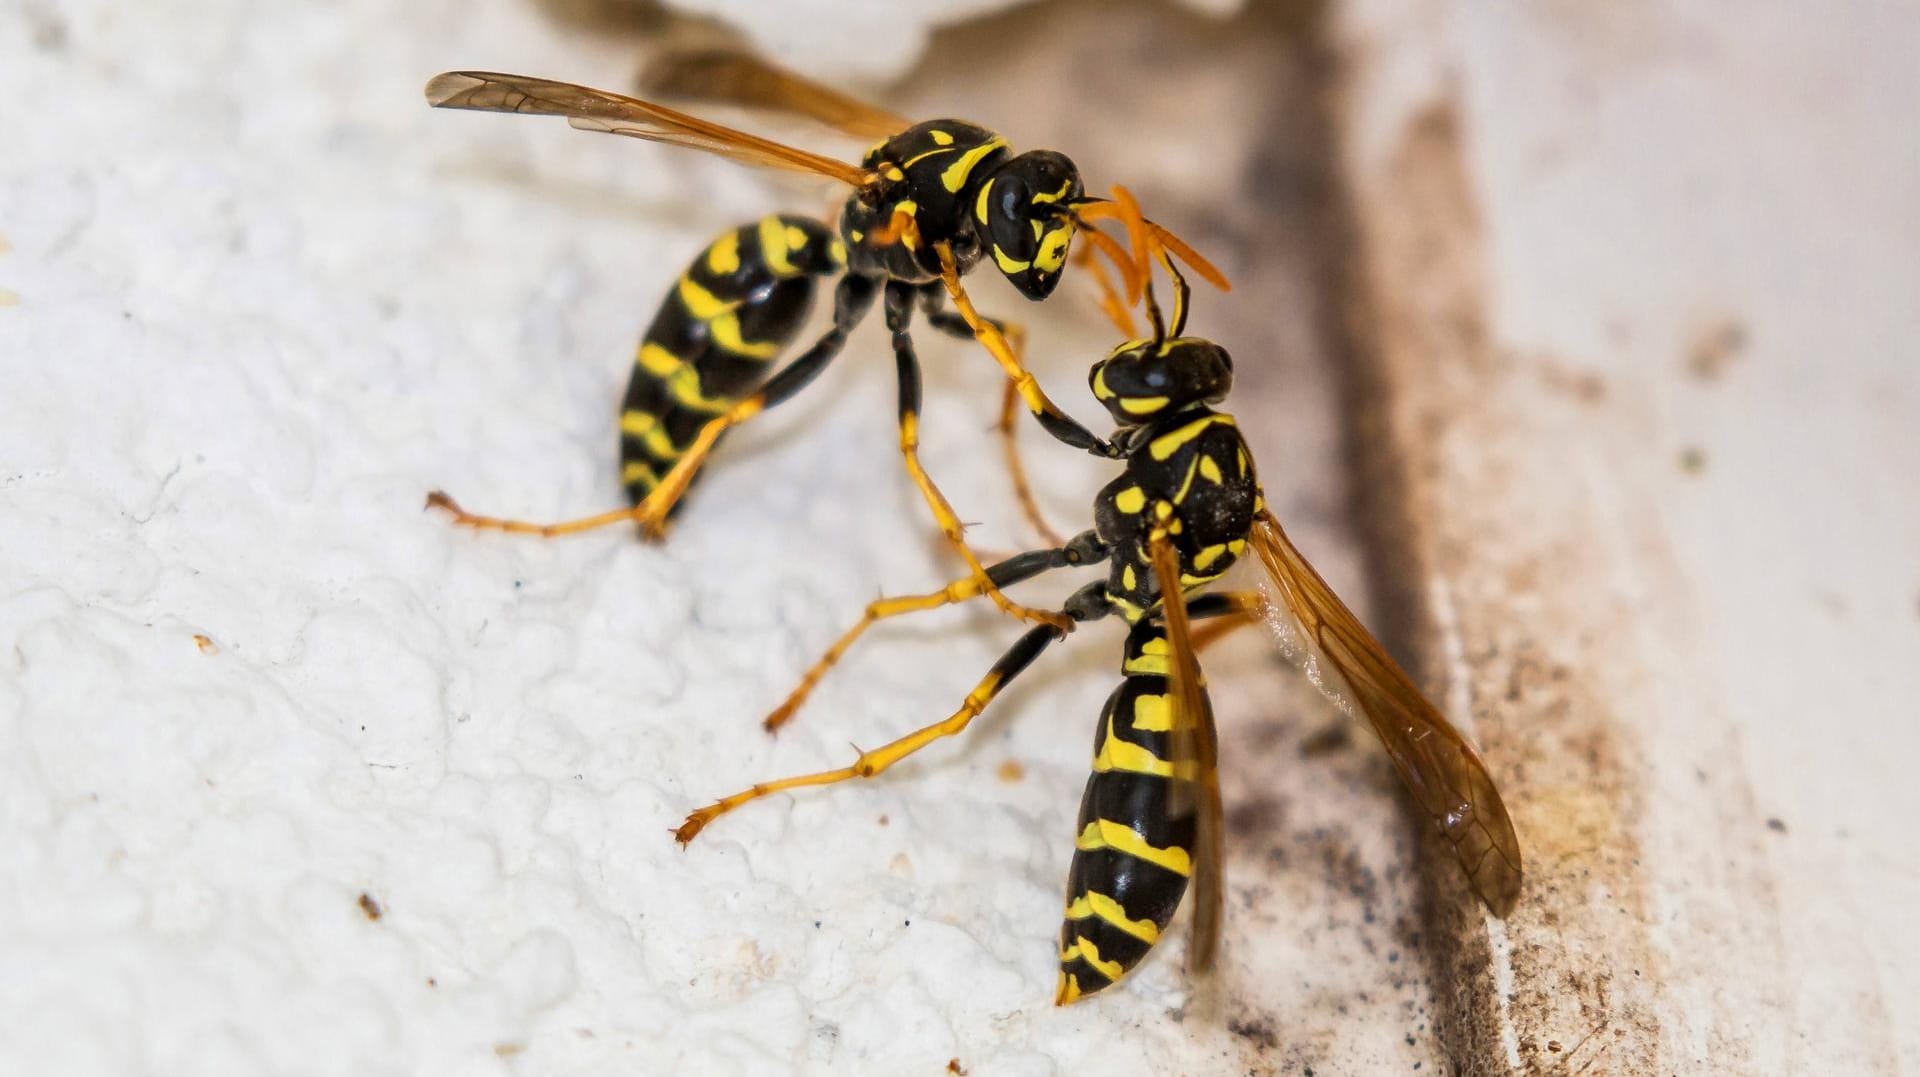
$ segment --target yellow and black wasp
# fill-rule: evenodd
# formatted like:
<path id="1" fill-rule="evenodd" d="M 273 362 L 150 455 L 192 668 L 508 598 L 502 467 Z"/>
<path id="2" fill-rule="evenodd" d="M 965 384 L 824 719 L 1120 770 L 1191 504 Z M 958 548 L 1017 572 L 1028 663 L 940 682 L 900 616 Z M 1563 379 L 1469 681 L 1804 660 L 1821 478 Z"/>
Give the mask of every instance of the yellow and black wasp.
<path id="1" fill-rule="evenodd" d="M 999 608 L 1028 621 L 1061 624 L 1059 615 L 1015 605 L 1000 593 L 963 537 L 961 521 L 919 462 L 920 368 L 909 329 L 915 306 L 940 330 L 979 340 L 1003 367 L 1011 389 L 1051 435 L 1104 457 L 1118 452 L 1048 400 L 995 321 L 978 315 L 959 279 L 986 258 L 1028 299 L 1046 299 L 1060 281 L 1076 233 L 1084 232 L 1128 275 L 1124 254 L 1090 222 L 1115 213 L 1105 199 L 1087 197 L 1072 160 L 1051 149 L 1014 153 L 1002 136 L 957 118 L 912 123 L 739 53 L 698 53 L 669 58 L 647 82 L 674 95 L 781 109 L 825 122 L 856 135 L 881 138 L 856 165 L 800 150 L 636 98 L 535 77 L 481 72 L 444 72 L 426 86 L 429 103 L 437 107 L 563 116 L 574 127 L 697 148 L 749 163 L 831 178 L 852 187 L 835 230 L 803 218 L 777 215 L 729 232 L 710 244 L 681 277 L 642 341 L 621 414 L 622 474 L 633 507 L 556 524 L 534 524 L 469 514 L 442 492 L 428 498 L 467 526 L 554 535 L 630 520 L 656 538 L 722 433 L 795 395 L 839 354 L 849 333 L 880 298 L 892 340 L 899 391 L 899 445 L 906 466 L 947 540 Z M 816 279 L 839 274 L 831 327 L 811 347 L 776 371 L 770 365 L 792 343 L 810 307 Z M 1149 223 L 1147 228 L 1208 279 L 1227 287 L 1215 269 L 1170 234 Z M 1110 310 L 1118 302 L 1101 273 Z"/>
<path id="2" fill-rule="evenodd" d="M 1218 618 L 1221 630 L 1265 618 L 1316 668 L 1315 684 L 1375 730 L 1415 801 L 1452 844 L 1474 889 L 1492 911 L 1504 917 L 1517 900 L 1523 874 L 1518 839 L 1497 789 L 1472 745 L 1440 714 L 1296 549 L 1266 505 L 1249 450 L 1232 416 L 1215 408 L 1230 391 L 1233 365 L 1227 352 L 1212 341 L 1183 335 L 1189 291 L 1184 279 L 1141 223 L 1131 198 L 1117 188 L 1144 274 L 1150 251 L 1174 283 L 1170 324 L 1146 292 L 1154 335 L 1122 344 L 1091 368 L 1092 391 L 1119 426 L 1113 438 L 1126 467 L 1093 500 L 1094 526 L 1059 547 L 1023 553 L 987 569 L 994 583 L 1006 587 L 1057 568 L 1105 564 L 1107 576 L 1076 591 L 1059 610 L 1074 625 L 1117 614 L 1131 626 L 1121 665 L 1123 680 L 1103 706 L 1068 879 L 1056 1003 L 1064 1004 L 1106 988 L 1136 966 L 1163 935 L 1190 883 L 1196 896 L 1188 963 L 1197 971 L 1210 967 L 1217 947 L 1223 910 L 1222 831 L 1216 736 L 1192 622 Z M 1049 624 L 1030 629 L 990 670 L 952 716 L 868 752 L 844 768 L 759 784 L 693 812 L 675 833 L 684 844 L 719 816 L 750 801 L 789 789 L 875 776 L 935 740 L 960 733 L 1012 679 L 1068 630 Z M 815 666 L 769 722 L 785 721 L 826 671 L 868 626 L 880 619 L 969 599 L 982 592 L 970 577 L 928 594 L 878 600 Z M 1211 592 L 1207 589 L 1250 550 L 1265 573 L 1266 591 Z"/>

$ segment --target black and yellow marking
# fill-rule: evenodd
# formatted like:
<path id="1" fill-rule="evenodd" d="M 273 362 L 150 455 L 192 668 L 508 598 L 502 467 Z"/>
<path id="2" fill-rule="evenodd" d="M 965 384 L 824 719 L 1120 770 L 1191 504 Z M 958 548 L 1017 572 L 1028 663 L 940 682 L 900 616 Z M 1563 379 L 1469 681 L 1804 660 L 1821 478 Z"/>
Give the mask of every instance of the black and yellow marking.
<path id="1" fill-rule="evenodd" d="M 811 307 L 818 278 L 842 271 L 847 260 L 843 243 L 826 224 L 800 216 L 774 215 L 730 231 L 713 241 L 684 271 L 641 340 L 621 410 L 621 477 L 631 502 L 639 505 L 683 456 L 709 421 L 726 413 L 742 397 L 766 381 L 771 364 L 795 339 Z"/>
<path id="2" fill-rule="evenodd" d="M 1185 893 L 1193 868 L 1195 821 L 1191 811 L 1176 815 L 1169 802 L 1173 781 L 1183 765 L 1172 758 L 1169 741 L 1172 717 L 1167 681 L 1166 634 L 1156 620 L 1140 620 L 1129 634 L 1123 668 L 1126 677 L 1104 705 L 1095 740 L 1093 770 L 1086 787 L 1076 827 L 1076 846 L 1068 879 L 1066 912 L 1061 931 L 1060 977 L 1055 1002 L 1064 1004 L 1108 986 L 1141 961 L 1167 928 Z"/>

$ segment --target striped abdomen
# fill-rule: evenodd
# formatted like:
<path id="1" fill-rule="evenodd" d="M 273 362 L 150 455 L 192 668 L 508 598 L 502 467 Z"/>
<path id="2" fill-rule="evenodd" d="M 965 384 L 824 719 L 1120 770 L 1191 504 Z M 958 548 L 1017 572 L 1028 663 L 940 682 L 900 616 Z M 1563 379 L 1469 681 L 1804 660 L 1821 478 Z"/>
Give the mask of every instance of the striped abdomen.
<path id="1" fill-rule="evenodd" d="M 1068 878 L 1066 915 L 1061 934 L 1061 971 L 1056 1003 L 1063 1004 L 1105 988 L 1139 963 L 1169 924 L 1185 892 L 1192 867 L 1195 819 L 1190 807 L 1172 816 L 1168 799 L 1173 771 L 1169 742 L 1168 655 L 1164 628 L 1144 619 L 1134 626 L 1127 640 L 1123 682 L 1105 702 L 1096 739 L 1093 770 L 1086 787 L 1077 826 L 1076 850 Z"/>
<path id="2" fill-rule="evenodd" d="M 681 276 L 642 339 L 623 405 L 620 424 L 622 482 L 636 505 L 659 483 L 708 422 L 765 380 L 774 361 L 803 326 L 812 302 L 817 276 L 838 273 L 845 265 L 844 247 L 827 224 L 796 216 L 775 215 L 726 233 L 709 245 Z"/>

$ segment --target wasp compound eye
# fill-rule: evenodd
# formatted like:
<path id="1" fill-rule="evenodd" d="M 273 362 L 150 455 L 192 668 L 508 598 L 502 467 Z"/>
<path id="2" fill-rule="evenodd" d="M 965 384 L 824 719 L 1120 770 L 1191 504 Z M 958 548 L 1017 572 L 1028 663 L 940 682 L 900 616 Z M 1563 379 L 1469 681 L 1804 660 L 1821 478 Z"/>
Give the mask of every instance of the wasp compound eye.
<path id="1" fill-rule="evenodd" d="M 1084 193 L 1078 171 L 1069 157 L 1054 151 L 1036 149 L 1007 160 L 982 187 L 973 215 L 981 238 L 1000 270 L 1023 294 L 1034 300 L 1045 299 L 1058 283 L 1077 224 L 1067 207 Z"/>

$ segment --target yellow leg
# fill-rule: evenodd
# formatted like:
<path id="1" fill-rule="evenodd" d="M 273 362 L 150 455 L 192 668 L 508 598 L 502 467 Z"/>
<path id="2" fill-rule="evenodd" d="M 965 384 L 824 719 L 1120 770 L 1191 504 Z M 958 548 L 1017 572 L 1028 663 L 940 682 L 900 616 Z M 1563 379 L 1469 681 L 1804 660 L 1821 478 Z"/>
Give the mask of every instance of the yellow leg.
<path id="1" fill-rule="evenodd" d="M 1020 403 L 1020 397 L 1014 382 L 1008 381 L 1005 386 L 997 429 L 1002 439 L 1006 463 L 1021 511 L 1045 544 L 1058 546 L 1064 541 L 1057 531 L 1050 527 L 1040 510 L 1026 474 L 1017 441 L 1017 419 Z"/>
<path id="2" fill-rule="evenodd" d="M 654 490 L 637 506 L 556 523 L 536 523 L 467 513 L 448 493 L 433 490 L 426 498 L 427 507 L 441 509 L 451 514 L 456 525 L 479 529 L 549 537 L 582 532 L 625 521 L 637 522 L 644 537 L 655 541 L 663 536 L 668 514 L 684 493 L 723 432 L 759 413 L 765 407 L 759 395 L 738 401 L 728 412 L 708 422 L 685 453 Z"/>
<path id="3" fill-rule="evenodd" d="M 1044 428 L 1057 439 L 1073 447 L 1083 449 L 1108 458 L 1116 456 L 1115 450 L 1061 410 L 1046 396 L 1005 337 L 991 321 L 980 316 L 960 281 L 950 246 L 942 243 L 934 246 L 942 267 L 941 280 L 955 308 L 971 329 L 975 337 L 994 358 L 1013 385 L 1016 393 Z"/>
<path id="4" fill-rule="evenodd" d="M 916 595 L 881 598 L 869 604 L 860 619 L 850 628 L 811 666 L 785 700 L 763 720 L 763 729 L 774 734 L 791 719 L 823 677 L 845 654 L 867 629 L 880 620 L 963 602 L 982 594 L 981 581 L 973 576 L 950 583 L 939 591 Z"/>
<path id="5" fill-rule="evenodd" d="M 692 812 L 675 832 L 676 841 L 686 845 L 712 820 L 749 802 L 790 789 L 831 784 L 857 778 L 872 778 L 935 741 L 964 731 L 976 715 L 982 712 L 1000 690 L 1048 645 L 1066 634 L 1048 625 L 1030 630 L 1003 656 L 969 694 L 959 709 L 947 718 L 913 732 L 872 751 L 862 751 L 851 766 L 759 784 Z"/>
<path id="6" fill-rule="evenodd" d="M 924 470 L 918 455 L 917 414 L 905 411 L 901 417 L 900 446 L 907 471 L 924 498 L 948 543 L 966 563 L 978 592 L 990 598 L 1001 611 L 1024 622 L 1051 626 L 1064 631 L 1071 630 L 1072 622 L 1064 614 L 1027 607 L 1010 599 L 988 578 L 984 565 L 964 538 L 964 527 L 948 501 Z"/>

